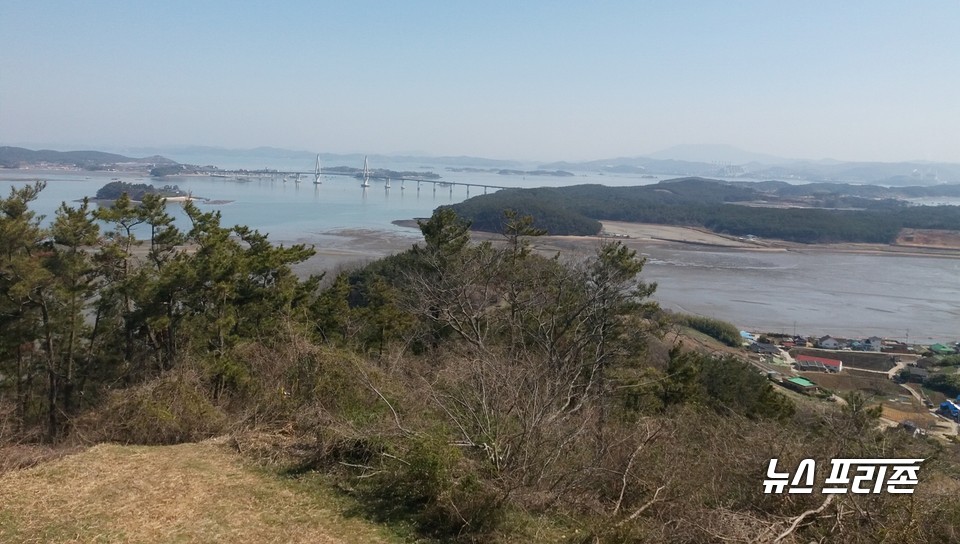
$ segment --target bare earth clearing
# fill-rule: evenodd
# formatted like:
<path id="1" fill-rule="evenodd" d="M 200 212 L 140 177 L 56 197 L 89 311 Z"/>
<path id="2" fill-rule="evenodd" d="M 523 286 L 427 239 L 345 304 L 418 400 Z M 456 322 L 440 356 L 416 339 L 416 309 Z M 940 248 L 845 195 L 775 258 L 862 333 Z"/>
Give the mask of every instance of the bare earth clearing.
<path id="1" fill-rule="evenodd" d="M 941 248 L 947 248 L 956 249 L 960 248 L 960 232 L 928 229 L 904 229 L 898 238 L 896 244 L 902 246 Z"/>
<path id="2" fill-rule="evenodd" d="M 220 439 L 199 443 L 157 447 L 98 445 L 86 451 L 32 468 L 0 474 L 0 543 L 53 542 L 141 542 L 358 543 L 391 541 L 386 533 L 357 519 L 346 519 L 334 509 L 335 502 L 306 493 L 268 473 L 246 465 L 236 453 L 228 449 Z"/>
<path id="3" fill-rule="evenodd" d="M 679 244 L 691 246 L 710 246 L 720 248 L 742 249 L 754 251 L 762 250 L 801 251 L 823 251 L 853 253 L 892 253 L 916 256 L 925 255 L 941 257 L 960 257 L 960 232 L 931 230 L 904 229 L 895 244 L 869 244 L 847 243 L 825 244 L 806 244 L 758 238 L 750 239 L 713 233 L 704 229 L 685 227 L 605 221 L 602 229 L 609 235 L 627 235 L 629 241 L 637 241 L 647 244 Z"/>
<path id="4" fill-rule="evenodd" d="M 825 244 L 805 244 L 768 239 L 741 237 L 717 234 L 700 228 L 612 221 L 602 221 L 604 236 L 543 236 L 533 240 L 534 246 L 546 252 L 561 250 L 592 251 L 603 241 L 618 240 L 635 249 L 653 245 L 683 249 L 715 249 L 753 251 L 791 251 L 808 253 L 819 252 L 873 254 L 893 254 L 909 256 L 924 256 L 960 258 L 960 232 L 946 231 L 905 231 L 895 244 L 869 244 L 847 243 Z M 472 232 L 474 239 L 503 240 L 502 236 L 490 233 Z M 415 227 L 415 223 L 402 222 L 398 224 Z"/>

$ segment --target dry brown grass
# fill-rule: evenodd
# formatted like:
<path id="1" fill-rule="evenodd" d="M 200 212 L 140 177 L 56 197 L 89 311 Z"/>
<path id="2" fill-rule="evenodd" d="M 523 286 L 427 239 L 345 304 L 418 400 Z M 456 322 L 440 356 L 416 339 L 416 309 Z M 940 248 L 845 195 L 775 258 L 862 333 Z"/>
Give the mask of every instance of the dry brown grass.
<path id="1" fill-rule="evenodd" d="M 895 404 L 888 402 L 883 402 L 881 405 L 883 409 L 883 417 L 899 423 L 906 421 L 912 421 L 925 430 L 937 422 L 937 418 L 933 416 L 925 409 L 912 404 Z"/>
<path id="2" fill-rule="evenodd" d="M 883 397 L 891 396 L 895 397 L 907 393 L 884 374 L 866 373 L 858 373 L 854 371 L 845 370 L 840 373 L 808 372 L 801 372 L 800 375 L 809 379 L 819 386 L 839 393 L 851 391 L 861 391 L 868 395 Z"/>
<path id="3" fill-rule="evenodd" d="M 76 452 L 74 448 L 54 448 L 49 446 L 32 444 L 11 444 L 9 445 L 0 445 L 0 473 L 28 468 Z"/>
<path id="4" fill-rule="evenodd" d="M 248 466 L 219 439 L 199 443 L 157 447 L 101 445 L 57 461 L 0 475 L 0 542 L 249 542 L 320 543 L 387 542 L 391 538 L 383 531 L 356 519 L 346 519 L 317 495 L 309 494 L 271 475 Z"/>
<path id="5" fill-rule="evenodd" d="M 837 374 L 828 373 L 808 372 L 800 374 L 821 386 L 839 393 L 854 391 L 860 391 L 871 397 L 883 407 L 883 417 L 899 423 L 905 421 L 910 420 L 924 428 L 937 420 L 914 397 L 897 384 L 881 374 L 861 372 L 854 370 L 847 370 Z"/>

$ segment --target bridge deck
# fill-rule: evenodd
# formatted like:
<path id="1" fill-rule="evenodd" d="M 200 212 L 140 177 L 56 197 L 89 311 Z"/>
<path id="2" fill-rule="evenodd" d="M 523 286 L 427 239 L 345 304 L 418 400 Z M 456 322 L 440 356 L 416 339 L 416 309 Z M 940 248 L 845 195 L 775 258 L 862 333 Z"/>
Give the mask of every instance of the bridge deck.
<path id="1" fill-rule="evenodd" d="M 430 183 L 444 187 L 451 186 L 477 187 L 487 189 L 507 189 L 510 187 L 487 184 L 452 181 L 437 179 L 426 179 L 414 177 L 400 177 L 396 178 L 380 175 L 369 175 L 368 180 L 374 180 L 407 181 L 421 183 Z M 218 170 L 214 172 L 199 172 L 214 177 L 263 177 L 273 178 L 291 176 L 301 176 L 306 182 L 310 177 L 315 176 L 315 172 L 288 172 L 272 171 L 268 172 L 248 171 L 230 171 Z M 340 176 L 356 178 L 357 173 L 331 172 L 324 172 L 320 176 Z"/>

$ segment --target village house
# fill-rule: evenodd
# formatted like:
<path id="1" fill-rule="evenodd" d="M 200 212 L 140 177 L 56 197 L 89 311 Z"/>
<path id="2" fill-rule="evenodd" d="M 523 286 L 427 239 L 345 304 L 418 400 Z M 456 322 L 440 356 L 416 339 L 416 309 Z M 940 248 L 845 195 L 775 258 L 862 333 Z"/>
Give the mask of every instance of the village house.
<path id="1" fill-rule="evenodd" d="M 880 352 L 882 349 L 885 341 L 881 338 L 875 336 L 864 340 L 850 342 L 850 348 L 855 351 L 867 351 Z"/>
<path id="2" fill-rule="evenodd" d="M 779 347 L 773 344 L 767 343 L 761 343 L 757 342 L 750 345 L 747 349 L 752 352 L 764 355 L 772 355 L 777 356 L 781 355 L 781 351 Z"/>
<path id="3" fill-rule="evenodd" d="M 900 371 L 900 377 L 904 382 L 923 383 L 929 376 L 929 370 L 915 366 L 908 366 Z"/>
<path id="4" fill-rule="evenodd" d="M 955 354 L 956 350 L 951 347 L 938 343 L 929 346 L 930 351 L 938 355 L 948 355 Z"/>
<path id="5" fill-rule="evenodd" d="M 819 391 L 817 385 L 813 382 L 803 377 L 792 377 L 783 381 L 782 385 L 797 392 L 805 394 L 815 394 Z"/>
<path id="6" fill-rule="evenodd" d="M 893 353 L 909 354 L 914 352 L 913 348 L 909 347 L 906 343 L 892 340 L 883 340 L 881 351 Z"/>
<path id="7" fill-rule="evenodd" d="M 884 340 L 879 337 L 873 336 L 864 341 L 863 344 L 867 351 L 874 351 L 878 352 L 882 351 Z"/>
<path id="8" fill-rule="evenodd" d="M 825 336 L 817 339 L 817 347 L 825 349 L 839 349 L 842 345 L 840 341 L 830 336 Z"/>
<path id="9" fill-rule="evenodd" d="M 784 349 L 788 349 L 796 347 L 807 347 L 807 340 L 800 336 L 793 336 L 785 335 L 778 339 L 776 343 Z"/>
<path id="10" fill-rule="evenodd" d="M 797 368 L 802 371 L 842 372 L 843 364 L 841 360 L 827 358 L 814 356 L 802 355 L 795 356 L 795 359 Z"/>
<path id="11" fill-rule="evenodd" d="M 938 360 L 933 357 L 922 357 L 913 363 L 907 363 L 912 366 L 916 366 L 920 368 L 927 369 L 938 366 Z"/>

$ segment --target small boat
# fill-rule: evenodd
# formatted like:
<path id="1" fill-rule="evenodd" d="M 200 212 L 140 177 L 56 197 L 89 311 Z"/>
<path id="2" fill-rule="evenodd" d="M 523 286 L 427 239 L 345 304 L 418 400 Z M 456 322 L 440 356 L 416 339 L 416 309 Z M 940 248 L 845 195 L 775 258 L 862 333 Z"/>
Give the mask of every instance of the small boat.
<path id="1" fill-rule="evenodd" d="M 315 177 L 314 184 L 322 184 L 321 177 L 322 173 L 321 169 L 320 156 L 319 153 L 316 158 Z"/>

